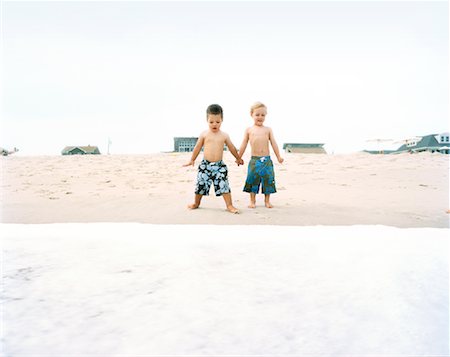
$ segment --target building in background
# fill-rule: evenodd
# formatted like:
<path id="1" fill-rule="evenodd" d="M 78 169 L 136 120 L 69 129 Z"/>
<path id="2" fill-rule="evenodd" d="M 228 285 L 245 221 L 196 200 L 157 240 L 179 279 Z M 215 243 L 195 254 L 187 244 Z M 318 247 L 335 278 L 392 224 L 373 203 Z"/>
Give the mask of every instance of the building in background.
<path id="1" fill-rule="evenodd" d="M 101 154 L 97 146 L 93 146 L 87 145 L 89 146 L 68 146 L 63 149 L 61 153 L 63 155 L 97 155 Z"/>
<path id="2" fill-rule="evenodd" d="M 284 143 L 283 145 L 283 149 L 287 153 L 307 153 L 322 154 L 326 154 L 326 152 L 324 148 L 323 147 L 324 144 L 316 143 Z"/>
<path id="3" fill-rule="evenodd" d="M 174 151 L 177 152 L 192 152 L 195 146 L 198 139 L 198 137 L 174 137 Z"/>
<path id="4" fill-rule="evenodd" d="M 450 154 L 450 136 L 448 132 L 438 134 L 432 134 L 423 136 L 419 136 L 399 141 L 403 143 L 398 149 L 394 150 L 388 150 L 376 151 L 364 150 L 365 152 L 373 154 L 396 154 L 408 152 L 411 153 L 425 152 L 429 152 L 433 153 L 436 152 L 444 154 Z"/>
<path id="5" fill-rule="evenodd" d="M 425 151 L 430 152 L 437 152 L 445 154 L 450 154 L 450 137 L 448 132 L 438 134 L 432 134 L 421 137 L 418 137 L 413 140 L 405 140 L 404 144 L 392 153 L 412 152 L 410 153 L 423 152 Z"/>

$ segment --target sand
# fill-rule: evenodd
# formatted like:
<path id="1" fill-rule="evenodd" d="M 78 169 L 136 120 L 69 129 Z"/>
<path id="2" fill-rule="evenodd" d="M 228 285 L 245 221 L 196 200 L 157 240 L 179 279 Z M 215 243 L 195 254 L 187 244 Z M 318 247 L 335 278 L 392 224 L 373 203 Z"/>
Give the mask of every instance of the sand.
<path id="1" fill-rule="evenodd" d="M 0 356 L 241 356 L 403 356 L 449 356 L 449 217 L 448 156 L 430 154 L 383 156 L 365 154 L 339 155 L 312 155 L 286 154 L 283 165 L 275 163 L 278 192 L 272 196 L 273 209 L 264 208 L 262 197 L 258 196 L 256 209 L 247 209 L 248 195 L 241 191 L 247 168 L 236 166 L 230 154 L 226 153 L 234 202 L 241 211 L 238 215 L 227 212 L 222 197 L 205 197 L 199 210 L 188 210 L 187 205 L 192 202 L 196 167 L 182 167 L 191 154 L 164 153 L 151 155 L 111 156 L 36 157 L 14 156 L 2 158 L 1 221 L 2 279 Z"/>
<path id="2" fill-rule="evenodd" d="M 241 191 L 246 175 L 246 165 L 238 167 L 230 153 L 226 152 L 224 158 L 229 168 L 229 176 L 234 204 L 240 211 L 239 216 L 226 213 L 223 198 L 214 196 L 212 189 L 209 196 L 203 198 L 201 208 L 194 210 L 187 209 L 187 205 L 193 202 L 196 167 L 182 167 L 189 159 L 191 153 L 165 153 L 145 155 L 53 156 L 12 156 L 0 158 L 2 171 L 1 188 L 1 223 L 126 222 L 165 224 L 288 225 L 301 226 L 326 225 L 384 225 L 396 227 L 426 227 L 449 228 L 449 156 L 431 153 L 390 155 L 372 155 L 364 153 L 341 155 L 301 154 L 284 154 L 285 160 L 283 164 L 275 163 L 277 193 L 272 195 L 273 210 L 265 208 L 262 195 L 257 195 L 257 209 L 248 208 L 248 194 Z"/>

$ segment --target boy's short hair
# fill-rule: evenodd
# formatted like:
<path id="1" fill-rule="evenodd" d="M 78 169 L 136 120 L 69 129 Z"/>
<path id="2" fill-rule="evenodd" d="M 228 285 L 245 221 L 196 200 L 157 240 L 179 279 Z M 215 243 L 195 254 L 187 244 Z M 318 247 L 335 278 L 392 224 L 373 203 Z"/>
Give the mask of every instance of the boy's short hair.
<path id="1" fill-rule="evenodd" d="M 212 114 L 210 115 L 215 115 L 220 114 L 223 119 L 223 110 L 221 106 L 217 104 L 212 104 L 210 105 L 209 105 L 206 111 L 207 115 Z"/>
<path id="2" fill-rule="evenodd" d="M 251 113 L 252 115 L 253 111 L 259 108 L 263 107 L 267 109 L 266 105 L 260 102 L 255 102 L 251 107 Z"/>

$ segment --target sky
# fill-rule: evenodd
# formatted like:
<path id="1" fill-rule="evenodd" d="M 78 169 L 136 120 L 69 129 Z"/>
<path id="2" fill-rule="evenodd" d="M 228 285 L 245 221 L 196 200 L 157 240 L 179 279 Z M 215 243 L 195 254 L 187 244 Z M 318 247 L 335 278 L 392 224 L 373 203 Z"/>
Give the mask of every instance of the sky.
<path id="1" fill-rule="evenodd" d="M 318 1 L 75 1 L 1 1 L 1 97 L 0 146 L 7 149 L 18 148 L 18 155 L 59 155 L 66 145 L 97 145 L 102 153 L 107 153 L 110 138 L 110 154 L 145 154 L 173 150 L 173 138 L 177 136 L 197 136 L 207 128 L 205 107 L 215 102 L 223 106 L 224 112 L 222 130 L 229 134 L 235 146 L 240 146 L 245 129 L 253 124 L 249 111 L 255 100 L 265 103 L 268 109 L 265 125 L 272 128 L 279 146 L 286 142 L 309 143 L 324 143 L 328 153 L 346 153 L 366 149 L 399 147 L 403 139 L 449 131 L 448 1 Z M 376 143 L 375 139 L 390 139 L 392 142 Z"/>

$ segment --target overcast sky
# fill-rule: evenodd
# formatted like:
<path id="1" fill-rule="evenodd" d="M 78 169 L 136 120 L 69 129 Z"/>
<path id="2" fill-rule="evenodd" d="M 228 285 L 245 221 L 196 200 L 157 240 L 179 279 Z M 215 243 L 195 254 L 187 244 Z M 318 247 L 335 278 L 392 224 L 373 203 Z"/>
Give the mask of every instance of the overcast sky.
<path id="1" fill-rule="evenodd" d="M 197 1 L 78 2 L 74 1 L 33 2 L 2 1 L 2 98 L 0 146 L 10 149 L 18 147 L 21 155 L 47 154 L 57 156 L 66 145 L 96 145 L 106 154 L 108 138 L 112 139 L 111 154 L 148 153 L 173 150 L 173 136 L 196 136 L 207 128 L 205 110 L 210 103 L 218 103 L 224 107 L 223 131 L 229 133 L 234 144 L 240 146 L 245 128 L 253 124 L 248 109 L 254 101 L 263 101 L 269 109 L 265 124 L 272 128 L 279 145 L 288 142 L 325 143 L 327 151 L 336 153 L 356 151 L 374 146 L 370 139 L 404 139 L 414 136 L 449 131 L 448 1 L 378 1 Z"/>

